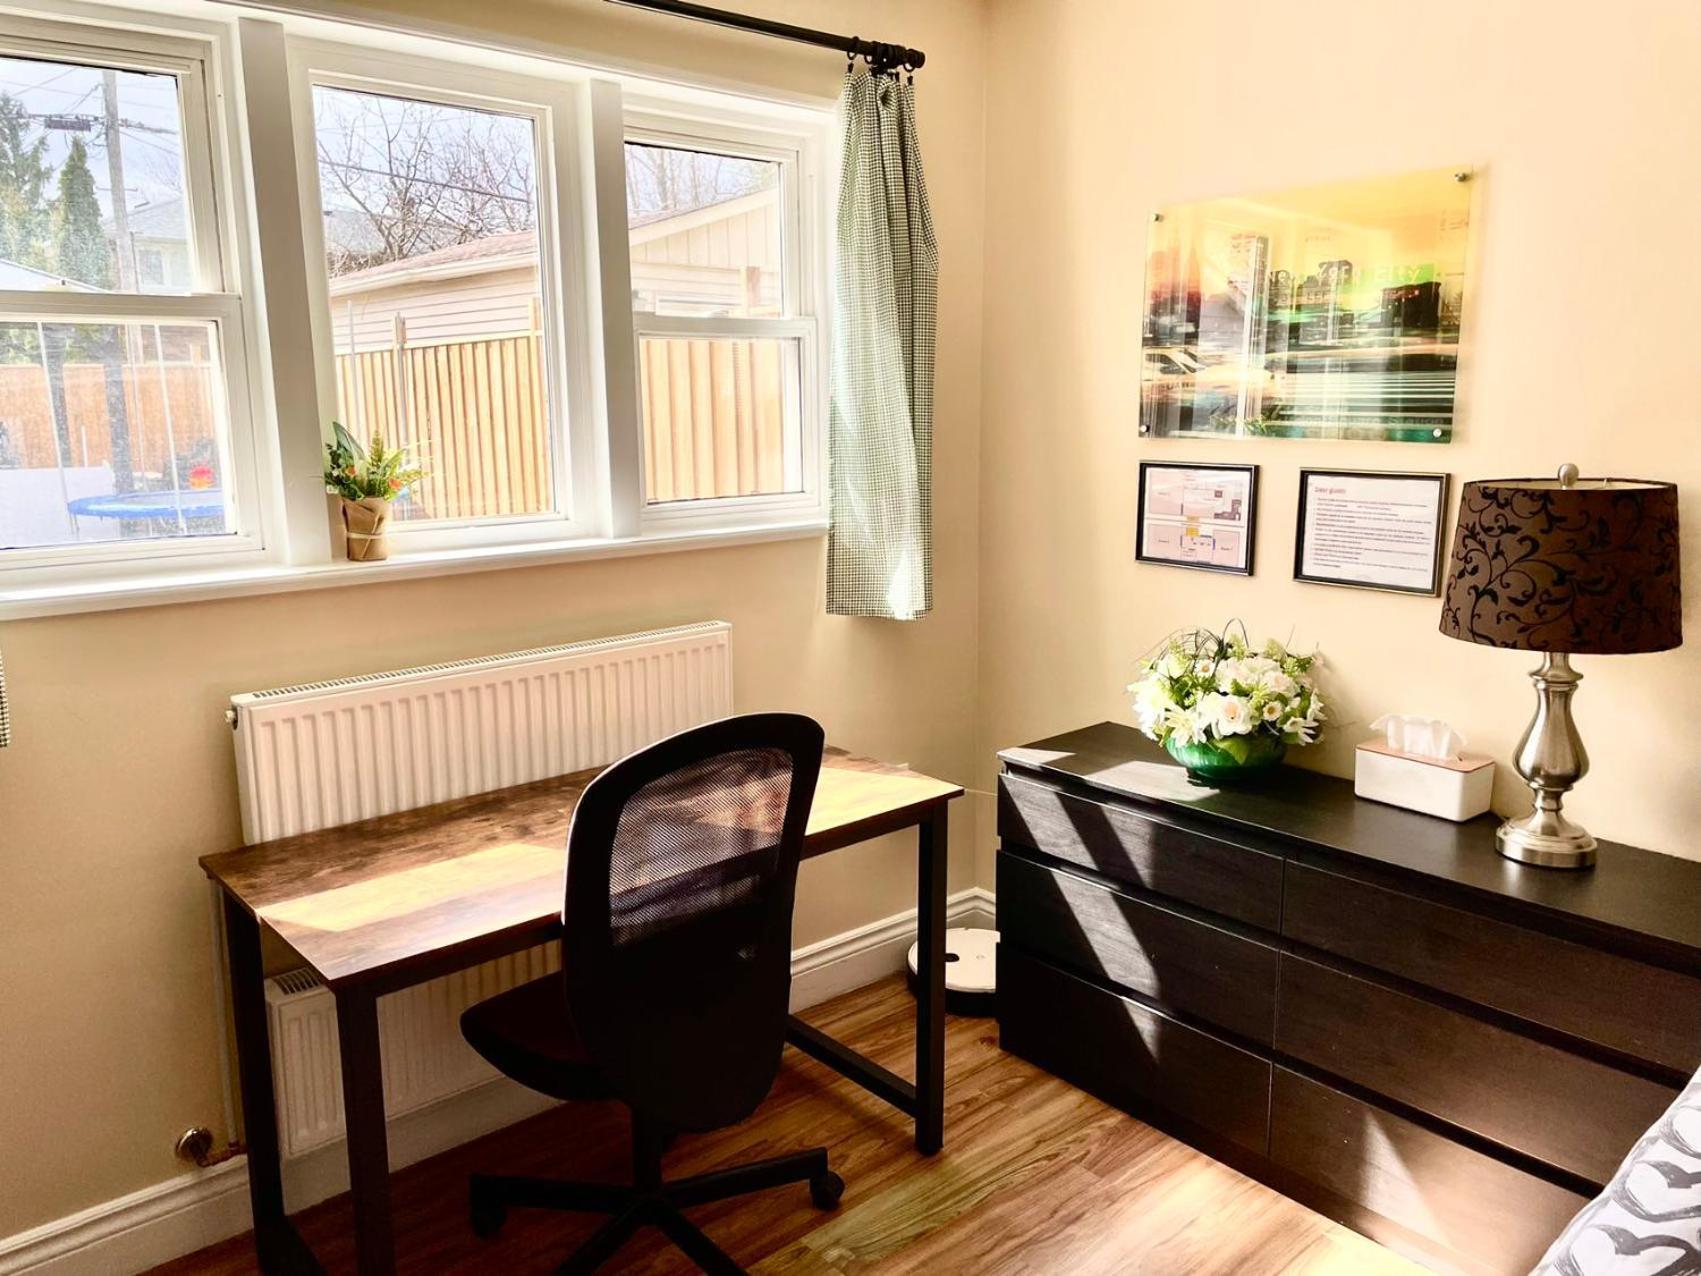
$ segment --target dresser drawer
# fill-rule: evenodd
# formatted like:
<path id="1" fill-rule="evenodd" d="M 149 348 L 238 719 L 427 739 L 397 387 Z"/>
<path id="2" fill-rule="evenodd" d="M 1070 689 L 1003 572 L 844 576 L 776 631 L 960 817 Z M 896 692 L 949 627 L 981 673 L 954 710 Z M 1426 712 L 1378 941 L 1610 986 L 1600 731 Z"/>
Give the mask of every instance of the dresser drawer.
<path id="1" fill-rule="evenodd" d="M 1677 1091 L 1361 977 L 1283 953 L 1281 960 L 1276 1037 L 1277 1049 L 1352 1082 L 1600 1185 L 1606 1182 L 1626 1152 L 1669 1104 Z"/>
<path id="2" fill-rule="evenodd" d="M 1001 938 L 1060 965 L 1082 971 L 1094 978 L 1126 987 L 1162 1004 L 1260 1044 L 1270 1044 L 1273 1024 L 1277 959 L 1275 948 L 1073 873 L 1036 864 L 1009 851 L 1001 851 L 996 865 Z"/>
<path id="3" fill-rule="evenodd" d="M 1597 1043 L 1688 1076 L 1701 1064 L 1701 980 L 1292 861 L 1287 864 L 1283 934 L 1303 943 Z"/>
<path id="4" fill-rule="evenodd" d="M 1128 808 L 1090 800 L 1017 775 L 1005 774 L 999 780 L 998 832 L 1004 840 L 1255 926 L 1275 931 L 1281 916 L 1282 864 L 1280 857 L 1142 815 Z"/>
<path id="5" fill-rule="evenodd" d="M 1461 1256 L 1461 1267 L 1520 1276 L 1530 1271 L 1551 1241 L 1585 1203 L 1585 1198 L 1278 1066 L 1274 1073 L 1270 1143 L 1270 1159 L 1346 1201 L 1389 1220 Z"/>
<path id="6" fill-rule="evenodd" d="M 1228 1043 L 1179 1023 L 1136 1002 L 1108 992 L 1023 953 L 1005 939 L 998 951 L 998 1002 L 1001 1046 L 1124 1109 L 1160 1108 L 1251 1150 L 1265 1151 L 1271 1063 Z"/>

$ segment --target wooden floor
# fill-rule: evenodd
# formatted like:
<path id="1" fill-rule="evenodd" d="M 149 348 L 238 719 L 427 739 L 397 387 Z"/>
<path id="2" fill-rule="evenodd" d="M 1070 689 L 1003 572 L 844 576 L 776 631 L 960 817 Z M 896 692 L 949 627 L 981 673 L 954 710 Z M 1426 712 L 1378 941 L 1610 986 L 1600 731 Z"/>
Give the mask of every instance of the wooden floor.
<path id="1" fill-rule="evenodd" d="M 1231 1276 L 1410 1276 L 1420 1268 L 998 1049 L 992 1020 L 953 1018 L 949 1025 L 946 1147 L 933 1159 L 916 1153 L 907 1120 L 827 1069 L 789 1049 L 777 1086 L 754 1118 L 734 1129 L 683 1140 L 667 1157 L 670 1177 L 823 1143 L 849 1186 L 836 1213 L 816 1212 L 801 1185 L 691 1211 L 712 1238 L 755 1273 L 974 1273 L 978 1276 L 1199 1273 Z M 466 1222 L 465 1179 L 470 1170 L 616 1180 L 627 1174 L 626 1121 L 614 1105 L 566 1105 L 396 1174 L 395 1202 L 400 1271 L 421 1276 L 490 1276 L 550 1272 L 597 1220 L 535 1211 L 514 1211 L 499 1238 L 480 1242 Z M 811 1021 L 907 1075 L 913 1035 L 913 1001 L 895 978 L 842 997 L 809 1013 Z M 297 1216 L 300 1229 L 331 1273 L 353 1273 L 348 1202 L 342 1196 Z M 245 1236 L 158 1268 L 152 1276 L 228 1276 L 256 1271 L 252 1245 Z M 603 1270 L 613 1273 L 677 1274 L 696 1268 L 646 1231 Z"/>

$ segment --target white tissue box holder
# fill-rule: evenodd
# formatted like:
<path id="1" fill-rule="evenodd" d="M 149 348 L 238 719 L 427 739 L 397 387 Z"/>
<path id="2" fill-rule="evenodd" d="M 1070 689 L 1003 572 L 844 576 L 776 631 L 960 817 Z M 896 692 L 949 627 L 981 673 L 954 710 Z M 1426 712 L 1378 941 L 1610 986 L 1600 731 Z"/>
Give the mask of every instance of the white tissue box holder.
<path id="1" fill-rule="evenodd" d="M 1456 822 L 1469 820 L 1490 810 L 1495 770 L 1492 758 L 1466 756 L 1456 759 L 1440 759 L 1412 755 L 1391 748 L 1379 739 L 1358 744 L 1355 756 L 1355 793 L 1362 798 L 1398 806 Z"/>

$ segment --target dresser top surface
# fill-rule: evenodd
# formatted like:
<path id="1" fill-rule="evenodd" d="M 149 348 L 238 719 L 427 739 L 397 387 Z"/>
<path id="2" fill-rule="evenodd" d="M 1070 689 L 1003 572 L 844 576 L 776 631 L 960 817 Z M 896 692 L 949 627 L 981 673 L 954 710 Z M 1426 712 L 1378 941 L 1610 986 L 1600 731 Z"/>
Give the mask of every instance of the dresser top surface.
<path id="1" fill-rule="evenodd" d="M 1678 947 L 1701 959 L 1701 863 L 1602 840 L 1594 870 L 1573 872 L 1520 865 L 1499 855 L 1494 842 L 1498 819 L 1488 815 L 1460 824 L 1356 797 L 1352 781 L 1286 766 L 1253 786 L 1215 788 L 1195 782 L 1159 747 L 1128 725 L 1105 722 L 1000 752 L 1007 767 L 1048 775 L 1171 811 L 1285 839 L 1405 873 L 1414 873 L 1492 901 L 1497 896 L 1521 909 L 1572 919 L 1583 924 Z"/>

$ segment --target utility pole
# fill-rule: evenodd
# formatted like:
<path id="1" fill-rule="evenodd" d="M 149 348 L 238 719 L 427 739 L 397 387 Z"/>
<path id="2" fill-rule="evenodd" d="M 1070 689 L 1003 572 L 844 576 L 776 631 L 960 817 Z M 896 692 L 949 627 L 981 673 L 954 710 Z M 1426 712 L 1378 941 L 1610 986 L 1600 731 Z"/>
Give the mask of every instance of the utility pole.
<path id="1" fill-rule="evenodd" d="M 105 385 L 105 393 L 115 487 L 122 494 L 136 489 L 125 379 L 125 365 L 137 365 L 131 343 L 134 329 L 127 325 L 116 328 L 99 342 Z M 102 70 L 105 143 L 115 243 L 113 256 L 119 289 L 126 292 L 135 291 L 133 245 L 130 236 L 121 142 L 117 73 L 113 68 Z M 173 470 L 168 487 L 176 489 L 175 458 L 167 458 Z M 120 351 L 128 351 L 132 357 L 124 358 Z"/>
<path id="2" fill-rule="evenodd" d="M 114 229 L 114 257 L 119 291 L 135 291 L 134 248 L 130 233 L 120 128 L 117 73 L 113 68 L 102 71 L 104 118 L 104 133 Z"/>

